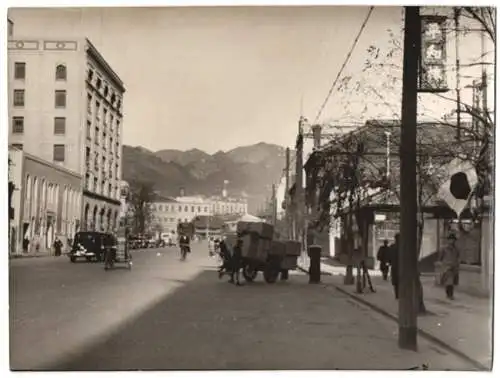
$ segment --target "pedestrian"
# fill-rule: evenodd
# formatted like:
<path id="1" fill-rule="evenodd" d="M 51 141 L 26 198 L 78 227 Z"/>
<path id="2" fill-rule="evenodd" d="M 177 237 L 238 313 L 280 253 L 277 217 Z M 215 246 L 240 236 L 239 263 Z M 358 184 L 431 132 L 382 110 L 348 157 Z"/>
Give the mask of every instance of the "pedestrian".
<path id="1" fill-rule="evenodd" d="M 23 253 L 27 254 L 29 249 L 29 243 L 30 243 L 29 239 L 25 237 L 23 240 Z"/>
<path id="2" fill-rule="evenodd" d="M 240 271 L 242 267 L 242 246 L 243 242 L 239 237 L 233 249 L 233 252 L 231 260 L 232 266 L 230 283 L 233 283 L 238 286 L 241 286 L 240 279 Z"/>
<path id="3" fill-rule="evenodd" d="M 456 243 L 458 239 L 454 233 L 449 233 L 448 238 L 449 244 L 441 251 L 440 256 L 440 260 L 442 264 L 441 283 L 445 286 L 445 290 L 447 298 L 453 300 L 454 298 L 454 288 L 458 283 L 459 274 L 460 258 L 460 253 Z"/>
<path id="4" fill-rule="evenodd" d="M 387 281 L 389 271 L 390 261 L 390 250 L 387 239 L 385 239 L 382 246 L 379 249 L 377 255 L 377 259 L 380 263 L 380 269 L 382 273 L 384 282 L 385 281 Z"/>
<path id="5" fill-rule="evenodd" d="M 390 247 L 390 254 L 391 276 L 391 282 L 393 286 L 394 290 L 395 299 L 399 299 L 399 259 L 400 237 L 399 233 L 395 235 L 395 241 Z"/>
<path id="6" fill-rule="evenodd" d="M 208 244 L 209 256 L 212 257 L 214 256 L 215 245 L 215 241 L 214 241 L 213 237 L 210 237 L 208 241 Z"/>
<path id="7" fill-rule="evenodd" d="M 61 241 L 60 241 L 58 237 L 57 236 L 54 242 L 55 256 L 61 256 L 62 249 L 63 245 Z"/>
<path id="8" fill-rule="evenodd" d="M 218 270 L 219 276 L 219 280 L 226 273 L 230 274 L 232 271 L 232 259 L 231 252 L 230 252 L 225 240 L 221 240 L 219 244 L 219 254 L 222 261 L 222 263 Z"/>

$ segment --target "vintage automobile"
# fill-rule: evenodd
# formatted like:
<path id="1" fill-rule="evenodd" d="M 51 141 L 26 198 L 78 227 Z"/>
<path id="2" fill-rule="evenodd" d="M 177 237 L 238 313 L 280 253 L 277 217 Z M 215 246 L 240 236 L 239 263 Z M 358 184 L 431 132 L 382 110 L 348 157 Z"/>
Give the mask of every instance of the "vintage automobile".
<path id="1" fill-rule="evenodd" d="M 76 262 L 77 259 L 84 258 L 88 261 L 95 261 L 100 262 L 104 260 L 106 249 L 116 249 L 117 242 L 113 234 L 110 233 L 91 231 L 79 232 L 75 235 L 72 248 L 68 254 L 71 262 Z"/>

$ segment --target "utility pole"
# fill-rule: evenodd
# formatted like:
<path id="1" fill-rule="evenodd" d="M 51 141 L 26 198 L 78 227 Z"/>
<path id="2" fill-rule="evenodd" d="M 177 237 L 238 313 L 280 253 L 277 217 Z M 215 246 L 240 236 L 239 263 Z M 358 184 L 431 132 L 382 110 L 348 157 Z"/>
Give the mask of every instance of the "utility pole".
<path id="1" fill-rule="evenodd" d="M 459 29 L 460 23 L 460 7 L 454 7 L 455 36 L 455 43 L 456 65 L 456 90 L 457 102 L 456 106 L 457 120 L 457 132 L 456 130 L 457 139 L 460 143 L 461 137 L 461 93 L 460 70 L 460 49 L 459 51 L 460 43 L 460 39 L 459 41 L 460 33 Z"/>
<path id="2" fill-rule="evenodd" d="M 304 138 L 303 133 L 303 129 L 305 118 L 301 116 L 299 120 L 297 141 L 296 144 L 296 177 L 295 181 L 296 211 L 296 236 L 301 243 L 303 249 L 305 247 L 304 242 L 304 210 L 305 204 L 303 184 L 303 142 Z"/>
<path id="3" fill-rule="evenodd" d="M 418 6 L 406 6 L 405 12 L 403 72 L 402 111 L 400 158 L 400 177 L 401 225 L 399 255 L 399 345 L 402 349 L 417 350 L 417 278 L 417 215 L 416 147 L 417 125 L 417 105 L 418 65 L 421 52 L 421 29 L 420 10 Z"/>
<path id="4" fill-rule="evenodd" d="M 289 201 L 288 197 L 289 187 L 290 162 L 290 149 L 288 146 L 286 149 L 286 155 L 285 178 L 285 194 L 284 198 L 285 204 L 285 215 L 286 235 L 287 239 L 291 239 L 291 226 L 289 210 Z"/>
<path id="5" fill-rule="evenodd" d="M 272 222 L 273 226 L 276 226 L 277 220 L 277 201 L 276 190 L 276 186 L 274 183 L 272 186 L 272 202 L 271 206 L 272 214 Z"/>

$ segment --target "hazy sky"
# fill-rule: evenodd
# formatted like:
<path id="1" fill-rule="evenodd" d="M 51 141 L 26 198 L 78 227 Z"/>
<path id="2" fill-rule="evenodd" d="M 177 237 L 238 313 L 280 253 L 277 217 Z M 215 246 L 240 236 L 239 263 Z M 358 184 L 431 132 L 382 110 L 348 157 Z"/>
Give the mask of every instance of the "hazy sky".
<path id="1" fill-rule="evenodd" d="M 11 9 L 9 13 L 15 24 L 14 38 L 29 36 L 64 38 L 87 36 L 124 81 L 127 91 L 124 101 L 124 144 L 143 146 L 153 150 L 168 148 L 187 149 L 196 147 L 211 152 L 263 141 L 284 145 L 294 144 L 301 105 L 305 116 L 314 119 L 368 11 L 368 7 L 332 7 L 190 8 L 127 8 Z M 367 56 L 366 50 L 369 45 L 385 46 L 388 39 L 387 29 L 401 30 L 402 16 L 401 7 L 376 7 L 359 42 L 345 73 L 359 73 Z M 364 97 L 355 98 L 334 94 L 321 118 L 360 120 L 361 111 L 366 104 Z M 382 112 L 383 106 L 372 101 L 371 115 Z M 350 106 L 349 114 L 344 109 L 346 100 Z"/>

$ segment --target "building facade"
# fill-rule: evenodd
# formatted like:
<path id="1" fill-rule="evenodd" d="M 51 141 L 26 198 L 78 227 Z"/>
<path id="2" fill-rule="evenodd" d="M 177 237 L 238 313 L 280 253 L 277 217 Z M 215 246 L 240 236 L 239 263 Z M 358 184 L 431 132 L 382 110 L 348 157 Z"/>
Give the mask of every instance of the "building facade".
<path id="1" fill-rule="evenodd" d="M 157 196 L 156 200 L 151 204 L 152 216 L 152 225 L 153 230 L 161 230 L 161 232 L 166 233 L 176 234 L 178 223 L 185 222 L 192 222 L 195 217 L 202 215 L 211 215 L 211 202 L 203 197 L 199 196 L 186 196 L 173 198 Z"/>
<path id="2" fill-rule="evenodd" d="M 14 216 L 10 223 L 10 246 L 9 250 L 10 254 L 33 253 L 43 253 L 51 250 L 56 236 L 65 244 L 73 238 L 80 225 L 82 194 L 81 190 L 82 176 L 56 164 L 39 158 L 10 145 L 9 150 L 10 169 L 9 178 L 16 186 L 12 198 L 12 206 L 14 210 Z"/>
<path id="3" fill-rule="evenodd" d="M 227 197 L 224 196 L 220 197 L 215 196 L 210 198 L 211 211 L 213 215 L 223 215 L 238 214 L 243 215 L 248 213 L 248 204 L 246 200 L 242 199 Z"/>
<path id="4" fill-rule="evenodd" d="M 122 151 L 123 96 L 125 89 L 121 80 L 88 39 L 62 40 L 42 40 L 34 38 L 21 38 L 14 36 L 8 42 L 9 114 L 10 121 L 9 144 L 70 171 L 82 177 L 81 228 L 102 230 L 116 227 L 120 206 L 120 190 Z"/>

